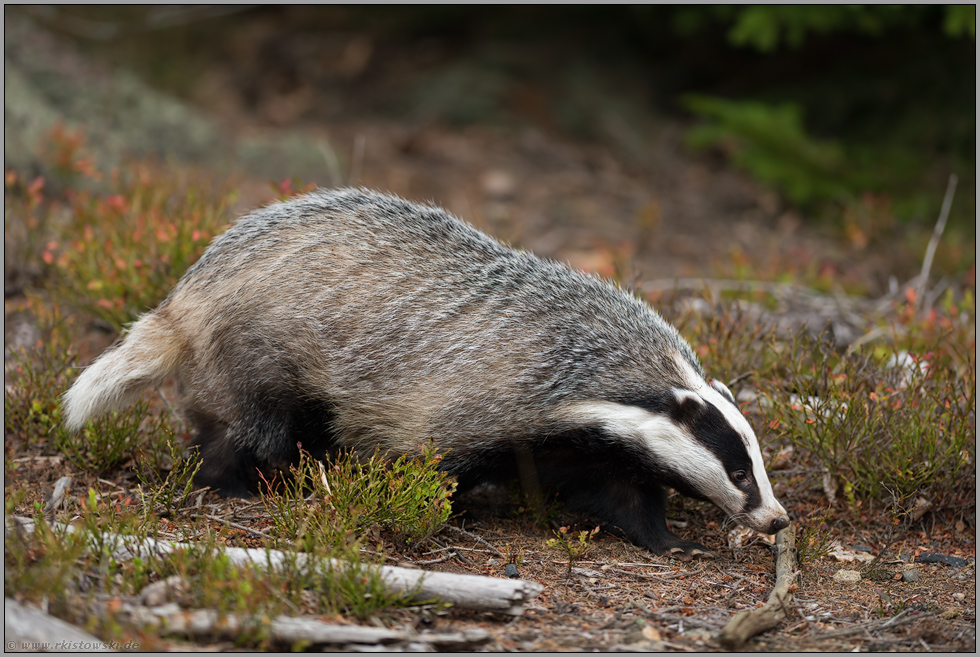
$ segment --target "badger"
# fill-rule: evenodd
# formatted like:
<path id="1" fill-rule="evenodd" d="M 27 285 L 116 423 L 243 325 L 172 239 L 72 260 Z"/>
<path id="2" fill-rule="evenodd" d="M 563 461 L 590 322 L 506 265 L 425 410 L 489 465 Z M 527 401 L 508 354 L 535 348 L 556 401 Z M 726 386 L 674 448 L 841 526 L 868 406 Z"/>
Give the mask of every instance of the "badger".
<path id="1" fill-rule="evenodd" d="M 666 488 L 716 504 L 732 519 L 769 535 L 789 525 L 788 514 L 774 496 L 755 434 L 724 384 L 707 380 L 693 348 L 654 309 L 615 284 L 503 244 L 439 208 L 364 189 L 316 190 L 251 212 L 215 240 L 156 309 L 140 317 L 109 350 L 83 371 L 64 396 L 65 425 L 77 431 L 89 420 L 130 403 L 171 376 L 178 381 L 183 414 L 194 428 L 202 462 L 197 481 L 229 497 L 256 491 L 260 472 L 296 461 L 301 448 L 321 457 L 343 448 L 364 456 L 379 450 L 395 458 L 430 442 L 444 455 L 439 466 L 457 478 L 459 490 L 518 477 L 522 455 L 530 455 L 541 489 L 555 491 L 567 506 L 591 514 L 654 554 L 712 555 L 705 547 L 672 534 L 666 523 Z"/>

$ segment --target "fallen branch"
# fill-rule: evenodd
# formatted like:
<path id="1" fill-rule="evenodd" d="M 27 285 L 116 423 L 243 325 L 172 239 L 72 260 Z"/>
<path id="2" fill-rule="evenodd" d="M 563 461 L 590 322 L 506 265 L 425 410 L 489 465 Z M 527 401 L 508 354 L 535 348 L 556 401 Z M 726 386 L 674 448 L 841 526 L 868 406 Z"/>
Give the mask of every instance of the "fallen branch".
<path id="1" fill-rule="evenodd" d="M 775 626 L 785 618 L 792 598 L 792 593 L 797 576 L 797 554 L 795 542 L 795 528 L 792 524 L 776 534 L 776 583 L 766 603 L 761 607 L 740 613 L 725 626 L 716 637 L 719 642 L 728 649 L 734 649 L 740 647 L 751 637 Z"/>
<path id="2" fill-rule="evenodd" d="M 24 605 L 13 599 L 4 597 L 5 652 L 46 652 L 50 651 L 95 652 L 111 651 L 120 647 L 102 641 L 96 637 L 73 625 L 37 609 Z"/>
<path id="3" fill-rule="evenodd" d="M 173 605 L 151 609 L 146 607 L 125 605 L 116 614 L 127 616 L 127 621 L 148 631 L 167 635 L 200 638 L 218 637 L 233 640 L 247 632 L 262 631 L 277 645 L 290 647 L 304 644 L 308 646 L 387 645 L 402 643 L 419 643 L 443 650 L 469 649 L 490 639 L 490 634 L 484 629 L 474 628 L 456 632 L 428 632 L 418 633 L 401 630 L 364 626 L 331 624 L 313 618 L 280 616 L 269 619 L 256 618 L 234 614 L 223 614 L 211 609 L 188 611 L 179 610 Z"/>
<path id="4" fill-rule="evenodd" d="M 364 568 L 377 568 L 389 592 L 407 595 L 419 602 L 437 600 L 462 608 L 489 611 L 513 615 L 520 615 L 526 602 L 539 594 L 543 589 L 543 585 L 530 581 L 488 577 L 477 575 L 434 572 L 391 566 L 364 566 Z M 303 569 L 326 570 L 346 565 L 335 559 L 318 559 L 304 553 L 293 554 L 271 549 L 225 547 L 220 550 L 237 567 L 253 566 L 281 570 L 285 567 Z M 122 561 L 138 557 L 145 558 L 193 548 L 192 544 L 148 538 L 143 539 L 107 533 L 102 535 L 104 543 L 114 545 L 113 558 Z M 13 518 L 26 531 L 33 532 L 34 522 L 27 518 Z M 72 532 L 77 530 L 73 525 L 54 525 L 60 529 Z"/>

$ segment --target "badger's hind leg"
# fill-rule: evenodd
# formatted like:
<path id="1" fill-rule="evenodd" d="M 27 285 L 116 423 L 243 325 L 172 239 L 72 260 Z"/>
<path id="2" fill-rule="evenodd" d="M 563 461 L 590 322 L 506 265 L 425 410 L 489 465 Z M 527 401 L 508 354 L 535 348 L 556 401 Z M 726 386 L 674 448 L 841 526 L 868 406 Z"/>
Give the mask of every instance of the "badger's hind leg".
<path id="1" fill-rule="evenodd" d="M 226 497 L 244 497 L 249 494 L 250 482 L 254 479 L 258 463 L 252 455 L 238 446 L 227 424 L 207 413 L 194 409 L 187 412 L 188 419 L 196 430 L 193 446 L 197 448 L 201 464 L 194 481 L 201 486 L 207 486 Z"/>
<path id="2" fill-rule="evenodd" d="M 290 467 L 298 462 L 301 448 L 316 459 L 323 459 L 334 441 L 333 414 L 332 405 L 322 401 L 306 400 L 285 403 L 270 397 L 261 402 L 255 399 L 250 403 L 242 404 L 242 414 L 232 422 L 226 423 L 205 412 L 197 411 L 189 414 L 197 429 L 195 444 L 199 447 L 202 464 L 196 479 L 199 484 L 209 486 L 224 496 L 246 497 L 250 492 L 257 492 L 263 479 L 270 483 L 289 474 Z"/>

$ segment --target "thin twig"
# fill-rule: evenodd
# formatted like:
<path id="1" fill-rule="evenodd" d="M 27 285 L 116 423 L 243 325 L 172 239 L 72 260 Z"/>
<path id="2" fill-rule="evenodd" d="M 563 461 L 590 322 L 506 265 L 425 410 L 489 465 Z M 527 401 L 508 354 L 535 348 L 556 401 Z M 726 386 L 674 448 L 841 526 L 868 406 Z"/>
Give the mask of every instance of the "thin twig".
<path id="1" fill-rule="evenodd" d="M 446 528 L 468 537 L 489 548 L 498 556 L 503 559 L 507 559 L 506 555 L 494 546 L 481 537 L 453 525 L 446 525 Z"/>
<path id="2" fill-rule="evenodd" d="M 949 180 L 941 209 L 940 215 L 927 248 L 917 287 L 917 301 L 920 311 L 924 309 L 924 294 L 936 249 L 946 224 L 958 179 L 955 174 L 951 174 Z"/>
<path id="3" fill-rule="evenodd" d="M 269 534 L 228 520 L 211 514 L 205 514 L 201 515 L 197 514 L 192 514 L 192 518 L 206 518 L 214 521 L 223 523 L 232 528 L 248 532 L 256 536 L 270 540 L 275 540 Z"/>
<path id="4" fill-rule="evenodd" d="M 452 546 L 448 546 L 442 543 L 432 536 L 426 539 L 440 547 L 451 551 L 449 556 L 457 558 L 469 567 L 473 567 L 473 564 L 466 557 L 462 555 Z"/>
<path id="5" fill-rule="evenodd" d="M 353 148 L 352 160 L 349 175 L 349 185 L 356 186 L 359 182 L 361 177 L 366 143 L 366 134 L 358 133 L 355 138 Z"/>
<path id="6" fill-rule="evenodd" d="M 431 560 L 412 561 L 411 563 L 416 566 L 429 565 L 444 562 L 449 560 L 458 556 L 456 552 L 452 552 Z"/>

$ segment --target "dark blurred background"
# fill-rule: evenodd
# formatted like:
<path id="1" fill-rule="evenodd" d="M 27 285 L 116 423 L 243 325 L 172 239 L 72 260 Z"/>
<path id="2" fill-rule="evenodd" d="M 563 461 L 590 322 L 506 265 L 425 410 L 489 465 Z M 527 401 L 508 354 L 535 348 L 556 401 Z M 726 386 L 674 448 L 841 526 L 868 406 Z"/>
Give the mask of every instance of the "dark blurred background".
<path id="1" fill-rule="evenodd" d="M 106 158 L 147 155 L 208 164 L 262 180 L 290 178 L 322 185 L 361 184 L 438 202 L 499 236 L 588 267 L 597 233 L 609 237 L 606 261 L 631 257 L 646 277 L 706 273 L 707 264 L 757 252 L 808 248 L 846 275 L 856 256 L 868 268 L 853 275 L 871 292 L 885 288 L 887 277 L 914 274 L 952 173 L 959 179 L 940 267 L 953 274 L 974 268 L 976 68 L 974 5 L 942 6 L 351 6 L 6 6 L 5 14 L 5 163 L 33 167 L 35 143 L 55 121 L 83 127 Z"/>

